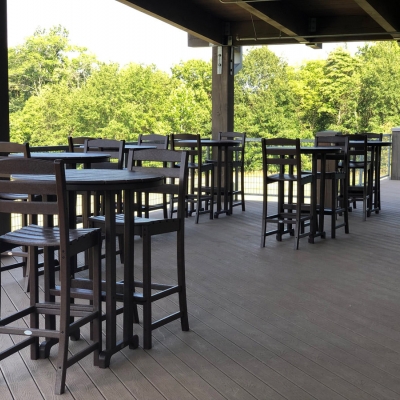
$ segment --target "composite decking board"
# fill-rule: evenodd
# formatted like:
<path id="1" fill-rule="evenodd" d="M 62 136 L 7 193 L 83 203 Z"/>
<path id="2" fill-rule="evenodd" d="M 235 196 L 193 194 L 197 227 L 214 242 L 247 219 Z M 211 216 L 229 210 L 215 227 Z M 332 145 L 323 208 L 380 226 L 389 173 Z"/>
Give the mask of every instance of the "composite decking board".
<path id="1" fill-rule="evenodd" d="M 212 376 L 212 371 L 221 371 L 228 382 L 234 382 L 240 389 L 247 386 L 236 377 L 239 371 L 246 370 L 251 380 L 259 380 L 286 399 L 301 399 L 311 397 L 300 387 L 316 382 L 318 387 L 328 389 L 319 392 L 313 387 L 313 398 L 326 400 L 330 395 L 348 399 L 375 398 L 380 399 L 399 398 L 400 372 L 398 358 L 400 346 L 400 297 L 397 290 L 400 282 L 400 270 L 397 266 L 400 250 L 396 240 L 400 223 L 398 204 L 400 181 L 382 181 L 382 211 L 363 222 L 360 206 L 350 214 L 350 235 L 345 235 L 343 229 L 337 230 L 337 239 L 331 240 L 329 219 L 325 218 L 326 240 L 316 238 L 314 246 L 302 238 L 299 251 L 293 250 L 293 238 L 286 236 L 281 243 L 268 236 L 264 250 L 259 247 L 261 227 L 261 201 L 247 201 L 245 213 L 236 206 L 232 216 L 222 216 L 211 222 L 207 216 L 200 216 L 200 223 L 195 225 L 193 216 L 186 221 L 186 253 L 190 332 L 182 332 L 178 320 L 154 332 L 154 349 L 148 351 L 124 349 L 111 358 L 111 368 L 100 372 L 91 365 L 91 354 L 78 364 L 80 375 L 69 369 L 66 377 L 72 372 L 70 387 L 81 388 L 93 374 L 91 391 L 108 400 L 110 393 L 125 393 L 119 399 L 152 399 L 151 394 L 157 398 L 176 399 L 184 392 L 183 398 L 228 398 L 217 385 L 224 385 Z M 175 257 L 175 235 L 162 235 L 153 239 L 153 271 L 157 280 L 176 281 L 174 263 L 163 265 L 165 259 Z M 55 369 L 50 360 L 30 361 L 26 350 L 19 355 L 25 362 L 26 377 L 31 376 L 32 368 L 37 368 L 37 375 L 44 364 L 50 373 Z M 15 293 L 25 302 L 27 298 L 23 291 L 25 281 L 19 269 L 4 273 L 15 279 Z M 155 307 L 154 316 L 158 317 L 176 308 L 176 296 L 171 299 L 164 299 Z M 282 367 L 280 375 L 265 362 L 280 366 L 289 365 L 291 372 L 299 370 L 305 381 L 296 386 L 290 379 L 289 372 Z M 135 276 L 140 277 L 141 239 L 135 238 Z M 50 377 L 43 399 L 53 398 L 54 379 Z M 252 398 L 269 398 L 259 394 L 260 387 L 248 388 Z M 3 372 L 5 363 L 9 369 L 15 368 L 9 358 L 0 362 Z M 267 346 L 275 346 L 272 360 L 268 358 Z M 194 354 L 201 361 L 205 371 L 190 358 Z M 76 400 L 84 397 L 84 389 L 73 393 Z M 0 381 L 0 391 L 7 393 L 7 385 Z M 86 328 L 81 331 L 84 338 L 89 337 Z M 135 326 L 135 330 L 141 338 L 141 327 Z M 81 343 L 71 343 L 71 352 Z M 122 268 L 118 268 L 118 276 L 122 278 Z M 287 391 L 282 391 L 286 381 L 288 385 Z M 122 386 L 114 391 L 112 385 Z"/>
<path id="2" fill-rule="evenodd" d="M 31 361 L 29 357 L 29 348 L 23 349 L 20 354 L 25 354 L 26 366 L 30 373 L 33 377 L 39 389 L 45 397 L 53 395 L 55 380 L 55 361 L 57 346 L 54 346 L 51 351 L 50 358 L 46 360 Z M 101 399 L 102 397 L 98 389 L 89 378 L 87 372 L 77 363 L 68 368 L 67 375 L 67 389 L 72 394 L 71 398 Z M 19 286 L 13 279 L 9 279 L 6 283 L 9 297 L 17 309 L 22 309 L 26 304 L 26 299 L 17 294 L 17 289 Z M 77 342 L 70 342 L 70 354 L 74 347 L 81 347 L 81 343 Z M 22 340 L 23 336 L 14 336 L 18 341 Z M 92 357 L 90 355 L 86 357 Z"/>
<path id="3" fill-rule="evenodd" d="M 277 328 L 271 325 L 267 328 L 262 327 L 268 325 L 268 322 L 259 323 L 259 333 L 255 332 L 257 328 L 253 328 L 254 325 L 257 326 L 257 322 L 248 318 L 244 321 L 240 321 L 235 324 L 235 315 L 227 316 L 225 317 L 226 323 L 232 325 L 227 329 L 226 327 L 224 331 L 232 335 L 235 329 L 242 330 L 243 334 L 247 334 L 249 338 L 257 335 L 262 337 L 262 332 L 292 348 L 306 357 L 329 369 L 333 365 L 332 371 L 342 376 L 342 378 L 347 379 L 351 378 L 350 381 L 359 384 L 366 376 L 358 374 L 355 369 L 356 366 L 352 365 L 353 371 L 346 367 L 346 362 L 341 361 L 342 365 L 335 361 L 335 351 L 341 351 L 337 349 L 329 354 L 330 359 L 319 351 L 317 351 L 315 346 L 311 347 L 314 343 L 309 345 L 305 344 L 310 340 L 307 335 L 299 340 L 295 339 L 296 332 L 292 332 L 292 336 Z M 244 349 L 249 348 L 249 344 L 244 341 L 241 343 L 235 342 Z M 224 318 L 223 312 L 221 312 L 215 316 L 222 318 Z M 248 329 L 241 329 L 240 324 Z M 205 320 L 205 317 L 201 317 L 201 320 Z M 399 388 L 398 383 L 396 380 L 397 388 Z M 370 368 L 365 372 L 368 373 L 371 368 Z M 383 387 L 379 389 L 385 391 Z M 373 379 L 375 377 L 371 376 L 369 377 Z M 390 396 L 394 396 L 392 392 Z M 352 378 L 351 374 L 355 375 Z M 196 306 L 191 305 L 192 308 Z"/>
<path id="4" fill-rule="evenodd" d="M 229 323 L 229 319 L 231 321 L 235 321 L 235 317 L 233 314 L 230 318 L 228 315 L 227 319 L 228 319 L 227 323 Z M 231 333 L 234 332 L 234 329 L 225 329 L 224 331 Z M 246 348 L 246 343 L 247 342 L 243 341 L 243 344 L 238 344 L 244 348 Z M 360 376 L 353 379 L 357 379 L 361 380 L 366 377 Z M 384 388 L 379 388 L 378 390 L 380 391 L 387 392 Z M 193 298 L 193 294 L 190 294 L 190 298 Z M 389 393 L 390 396 L 393 396 L 393 393 Z M 350 374 L 352 373 L 351 369 L 350 371 L 346 371 L 349 372 Z M 194 308 L 193 304 L 192 303 L 191 308 Z M 248 326 L 247 324 L 243 324 L 243 326 Z M 198 316 L 198 312 L 194 315 Z M 372 390 L 376 390 L 375 388 L 370 389 Z M 385 397 L 388 398 L 393 398 L 391 397 Z M 203 320 L 204 320 L 204 318 L 200 318 Z M 217 347 L 221 347 L 223 346 L 219 346 Z M 321 357 L 320 355 L 317 357 Z M 222 316 L 224 315 L 222 314 L 221 314 Z M 395 396 L 397 395 L 395 394 L 394 394 Z M 240 326 L 239 329 L 240 331 Z M 221 330 L 223 329 L 218 329 Z M 279 334 L 278 337 L 279 339 Z M 340 364 L 339 367 L 340 369 Z"/>

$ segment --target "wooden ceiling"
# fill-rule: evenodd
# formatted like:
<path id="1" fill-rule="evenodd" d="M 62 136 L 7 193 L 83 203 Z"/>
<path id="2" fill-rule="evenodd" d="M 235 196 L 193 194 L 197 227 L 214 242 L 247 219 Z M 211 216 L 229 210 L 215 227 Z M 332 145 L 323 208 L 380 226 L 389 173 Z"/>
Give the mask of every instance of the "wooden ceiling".
<path id="1" fill-rule="evenodd" d="M 315 47 L 325 42 L 392 40 L 400 40 L 400 0 L 117 0 L 127 5 L 181 29 L 189 33 L 189 45 L 198 46 L 211 44 L 218 45 L 235 45 L 287 44 L 302 43 Z"/>

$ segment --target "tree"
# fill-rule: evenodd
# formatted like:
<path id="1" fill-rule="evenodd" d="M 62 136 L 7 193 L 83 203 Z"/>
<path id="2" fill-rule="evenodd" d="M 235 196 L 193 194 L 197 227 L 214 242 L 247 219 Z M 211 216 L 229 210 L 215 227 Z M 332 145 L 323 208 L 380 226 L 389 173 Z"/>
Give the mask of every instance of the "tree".
<path id="1" fill-rule="evenodd" d="M 312 61 L 308 61 L 297 70 L 292 71 L 289 83 L 296 99 L 296 108 L 298 116 L 303 125 L 302 132 L 308 132 L 312 134 L 323 129 L 329 122 L 324 111 L 323 91 L 324 79 L 324 71 L 325 61 L 321 60 L 316 60 Z"/>
<path id="2" fill-rule="evenodd" d="M 360 131 L 379 132 L 390 132 L 391 127 L 396 126 L 400 124 L 400 49 L 396 42 L 380 42 L 372 45 L 370 44 L 363 46 L 359 51 L 359 56 L 361 61 L 360 74 L 361 87 L 358 108 L 358 112 L 360 116 Z"/>
<path id="3" fill-rule="evenodd" d="M 266 47 L 261 47 L 252 50 L 244 57 L 242 70 L 237 75 L 235 81 L 235 130 L 247 132 L 250 137 L 283 136 L 299 136 L 300 123 L 296 113 L 294 96 L 288 84 L 289 77 L 286 63 Z"/>
<path id="4" fill-rule="evenodd" d="M 9 66 L 9 84 L 10 112 L 15 112 L 22 109 L 26 101 L 33 95 L 39 95 L 42 89 L 49 84 L 55 84 L 67 79 L 73 87 L 82 84 L 90 74 L 92 69 L 96 62 L 94 56 L 88 55 L 85 48 L 70 45 L 68 37 L 68 31 L 60 26 L 51 28 L 48 33 L 46 30 L 37 30 L 33 36 L 29 37 L 23 45 L 12 48 L 8 50 Z"/>
<path id="5" fill-rule="evenodd" d="M 358 131 L 358 123 L 357 106 L 360 93 L 360 83 L 358 70 L 359 66 L 359 61 L 358 57 L 352 57 L 348 51 L 342 48 L 338 48 L 329 54 L 324 67 L 324 78 L 322 81 L 322 99 L 323 103 L 319 109 L 325 120 L 324 123 L 326 128 L 348 132 L 353 132 Z"/>

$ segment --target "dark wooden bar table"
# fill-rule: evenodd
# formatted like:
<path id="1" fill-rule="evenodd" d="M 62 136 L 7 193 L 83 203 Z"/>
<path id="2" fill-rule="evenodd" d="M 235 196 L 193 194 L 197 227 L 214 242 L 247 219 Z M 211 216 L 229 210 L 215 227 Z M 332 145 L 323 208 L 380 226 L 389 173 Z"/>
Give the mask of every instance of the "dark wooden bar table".
<path id="1" fill-rule="evenodd" d="M 136 348 L 138 344 L 138 336 L 133 334 L 133 322 L 134 306 L 133 302 L 134 286 L 134 203 L 134 192 L 162 185 L 164 176 L 126 170 L 98 169 L 66 169 L 66 186 L 69 193 L 70 209 L 75 211 L 75 204 L 76 192 L 102 191 L 104 193 L 106 225 L 105 229 L 106 265 L 105 291 L 106 295 L 106 347 L 100 354 L 100 368 L 109 367 L 111 356 L 124 347 Z M 122 190 L 124 194 L 124 212 L 125 216 L 124 233 L 124 282 L 122 286 L 123 294 L 123 336 L 122 340 L 117 341 L 116 329 L 117 325 L 117 313 L 116 248 L 115 221 L 115 195 Z M 90 287 L 89 281 L 78 278 L 74 283 L 78 289 Z M 70 216 L 71 226 L 75 226 L 76 219 L 73 211 Z M 84 196 L 84 207 L 88 213 L 88 196 Z M 29 179 L 34 179 L 35 175 L 30 175 Z"/>
<path id="2" fill-rule="evenodd" d="M 105 217 L 106 225 L 105 229 L 106 265 L 106 344 L 105 349 L 100 355 L 100 367 L 105 368 L 109 366 L 111 356 L 121 349 L 128 345 L 132 348 L 138 347 L 138 336 L 133 334 L 133 315 L 134 307 L 133 303 L 134 283 L 134 237 L 133 233 L 134 215 L 134 192 L 161 185 L 163 181 L 163 176 L 159 175 L 123 170 L 103 170 L 99 169 L 79 170 L 66 170 L 67 189 L 74 196 L 76 191 L 103 191 L 105 201 Z M 125 216 L 124 233 L 124 274 L 123 297 L 123 340 L 117 341 L 116 334 L 116 299 L 117 295 L 116 288 L 116 246 L 115 223 L 115 196 L 120 190 L 124 190 L 124 212 Z"/>

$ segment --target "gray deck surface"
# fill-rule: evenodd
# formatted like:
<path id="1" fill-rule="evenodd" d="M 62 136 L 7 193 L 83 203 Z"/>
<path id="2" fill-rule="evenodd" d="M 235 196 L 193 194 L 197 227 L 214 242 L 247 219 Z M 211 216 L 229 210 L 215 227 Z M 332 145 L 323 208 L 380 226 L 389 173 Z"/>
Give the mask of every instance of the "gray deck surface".
<path id="1" fill-rule="evenodd" d="M 192 216 L 186 222 L 186 266 L 190 332 L 182 332 L 178 320 L 153 332 L 153 348 L 149 351 L 124 349 L 112 357 L 110 369 L 101 370 L 93 366 L 91 354 L 67 370 L 67 391 L 61 398 L 85 400 L 97 399 L 180 400 L 258 399 L 279 400 L 400 399 L 400 181 L 383 180 L 382 185 L 382 211 L 362 222 L 361 205 L 350 214 L 350 235 L 345 235 L 343 229 L 337 231 L 337 239 L 331 239 L 327 220 L 327 239 L 316 239 L 316 244 L 309 244 L 305 238 L 300 240 L 300 250 L 293 250 L 293 238 L 289 237 L 278 243 L 274 236 L 268 237 L 266 247 L 260 248 L 261 202 L 247 201 L 245 213 L 236 207 L 232 216 L 209 220 L 207 215 L 200 216 L 200 223 L 196 225 Z M 28 348 L 0 362 L 0 399 L 54 399 L 54 362 L 57 349 L 55 345 L 49 360 L 30 361 Z M 153 277 L 160 282 L 175 281 L 174 259 L 174 235 L 163 235 L 153 239 Z M 2 316 L 23 307 L 28 301 L 21 269 L 2 272 Z M 162 300 L 153 309 L 156 318 L 176 308 L 176 298 Z M 85 328 L 81 341 L 70 342 L 70 350 L 73 354 L 89 336 Z M 140 238 L 136 238 L 136 275 L 140 275 Z M 4 349 L 17 338 L 1 335 L 0 349 Z M 141 326 L 134 326 L 142 344 Z"/>

